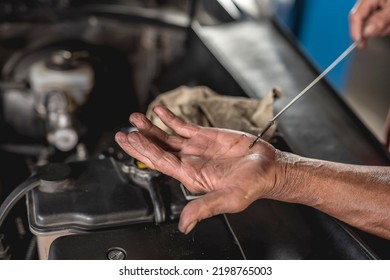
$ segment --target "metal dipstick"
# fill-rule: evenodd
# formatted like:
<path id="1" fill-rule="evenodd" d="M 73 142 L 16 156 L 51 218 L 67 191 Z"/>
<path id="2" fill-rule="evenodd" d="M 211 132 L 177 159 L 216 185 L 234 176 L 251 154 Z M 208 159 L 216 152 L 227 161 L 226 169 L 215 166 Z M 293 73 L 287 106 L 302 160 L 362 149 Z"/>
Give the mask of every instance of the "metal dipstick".
<path id="1" fill-rule="evenodd" d="M 346 50 L 327 67 L 324 71 L 307 86 L 292 100 L 276 115 L 272 118 L 269 122 L 259 133 L 254 141 L 250 144 L 249 149 L 253 147 L 259 139 L 263 137 L 263 136 L 272 126 L 279 117 L 306 93 L 315 85 L 327 74 L 346 57 L 350 53 L 355 49 L 359 42 L 357 41 L 351 44 Z"/>

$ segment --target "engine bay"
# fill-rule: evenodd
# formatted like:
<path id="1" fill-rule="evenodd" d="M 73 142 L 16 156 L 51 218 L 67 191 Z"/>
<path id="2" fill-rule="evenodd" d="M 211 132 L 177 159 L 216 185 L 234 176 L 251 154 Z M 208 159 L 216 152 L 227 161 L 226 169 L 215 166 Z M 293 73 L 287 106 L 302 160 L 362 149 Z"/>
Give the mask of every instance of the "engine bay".
<path id="1" fill-rule="evenodd" d="M 158 92 L 157 83 L 162 70 L 179 59 L 183 54 L 187 37 L 187 27 L 163 20 L 157 9 L 172 7 L 171 3 L 160 3 L 153 1 L 132 1 L 112 3 L 89 3 L 77 4 L 52 1 L 38 1 L 31 3 L 20 1 L 3 3 L 0 48 L 2 70 L 1 87 L 1 163 L 3 170 L 0 183 L 1 197 L 5 197 L 20 180 L 44 166 L 55 173 L 56 164 L 72 170 L 70 178 L 56 186 L 49 183 L 47 190 L 43 185 L 28 194 L 27 210 L 21 201 L 5 221 L 2 254 L 3 258 L 23 258 L 28 250 L 27 241 L 32 238 L 28 228 L 45 240 L 61 232 L 75 232 L 142 222 L 162 223 L 167 219 L 162 208 L 160 193 L 155 191 L 154 172 L 146 167 L 142 167 L 123 153 L 115 144 L 113 137 L 116 131 L 133 129 L 127 120 L 131 112 L 144 111 L 148 103 Z M 170 219 L 176 219 L 182 205 L 180 201 L 170 206 Z M 179 8 L 178 15 L 188 21 L 188 14 Z M 83 197 L 83 192 L 94 194 L 98 197 Z M 129 181 L 133 182 L 133 187 L 127 186 Z M 26 209 L 30 218 L 23 215 Z M 49 250 L 45 247 L 39 251 Z"/>
<path id="2" fill-rule="evenodd" d="M 348 228 L 325 215 L 303 206 L 265 200 L 254 203 L 247 211 L 236 215 L 222 215 L 203 221 L 191 235 L 182 235 L 177 229 L 178 217 L 190 197 L 180 182 L 157 172 L 125 154 L 114 141 L 116 131 L 130 132 L 135 128 L 127 121 L 131 112 L 146 112 L 148 106 L 158 95 L 184 85 L 190 87 L 202 85 L 228 96 L 248 96 L 246 92 L 232 75 L 204 44 L 194 30 L 193 23 L 199 21 L 210 26 L 231 21 L 228 13 L 211 1 L 6 1 L 0 5 L 0 60 L 1 70 L 0 93 L 0 198 L 1 202 L 34 174 L 36 181 L 31 182 L 32 189 L 18 201 L 11 200 L 12 207 L 0 229 L 0 259 L 259 259 L 376 258 L 375 253 L 355 240 Z M 277 134 L 270 142 L 280 149 L 292 151 L 282 134 Z M 346 242 L 348 249 L 340 248 L 340 242 Z"/>

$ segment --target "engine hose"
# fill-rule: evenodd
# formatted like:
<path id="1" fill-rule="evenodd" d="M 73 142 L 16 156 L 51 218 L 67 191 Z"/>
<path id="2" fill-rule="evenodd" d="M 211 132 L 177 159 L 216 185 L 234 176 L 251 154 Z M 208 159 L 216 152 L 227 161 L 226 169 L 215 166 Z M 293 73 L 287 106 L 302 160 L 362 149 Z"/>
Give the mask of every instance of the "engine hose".
<path id="1" fill-rule="evenodd" d="M 33 175 L 32 175 L 14 189 L 6 198 L 3 202 L 0 207 L 0 229 L 5 219 L 10 211 L 19 200 L 27 193 L 36 187 L 40 185 L 40 179 Z"/>

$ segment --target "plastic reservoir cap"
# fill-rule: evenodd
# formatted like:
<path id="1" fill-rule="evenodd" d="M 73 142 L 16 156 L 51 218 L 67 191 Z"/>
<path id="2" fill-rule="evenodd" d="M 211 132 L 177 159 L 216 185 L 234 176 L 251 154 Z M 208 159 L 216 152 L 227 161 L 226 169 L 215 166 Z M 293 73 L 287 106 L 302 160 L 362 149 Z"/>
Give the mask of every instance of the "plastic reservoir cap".
<path id="1" fill-rule="evenodd" d="M 37 177 L 42 180 L 44 181 L 53 182 L 63 181 L 69 178 L 71 171 L 70 167 L 66 164 L 62 163 L 49 163 L 49 164 L 42 166 L 39 167 L 37 171 Z"/>

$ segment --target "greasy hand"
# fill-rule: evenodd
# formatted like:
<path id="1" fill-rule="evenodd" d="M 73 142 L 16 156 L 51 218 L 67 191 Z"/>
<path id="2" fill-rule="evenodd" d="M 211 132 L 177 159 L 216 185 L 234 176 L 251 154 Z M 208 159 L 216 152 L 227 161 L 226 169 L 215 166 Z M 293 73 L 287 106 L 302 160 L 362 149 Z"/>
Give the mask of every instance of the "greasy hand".
<path id="1" fill-rule="evenodd" d="M 350 33 L 352 37 L 355 41 L 360 41 L 359 47 L 364 47 L 366 43 L 366 38 L 374 37 L 383 36 L 390 34 L 390 0 L 359 0 L 351 11 L 350 16 Z"/>
<path id="2" fill-rule="evenodd" d="M 163 122 L 174 131 L 176 135 L 169 135 L 154 125 L 143 115 L 139 113 L 135 113 L 130 116 L 130 122 L 137 127 L 138 132 L 132 132 L 127 135 L 121 132 L 117 133 L 116 140 L 123 150 L 133 157 L 147 164 L 150 168 L 155 169 L 182 182 L 192 193 L 205 193 L 201 197 L 188 203 L 181 215 L 179 225 L 179 230 L 185 233 L 190 232 L 198 221 L 222 213 L 232 213 L 242 211 L 255 200 L 262 197 L 268 197 L 275 187 L 276 169 L 274 161 L 275 157 L 275 149 L 268 143 L 260 141 L 252 148 L 248 148 L 255 136 L 236 131 L 213 128 L 206 128 L 184 122 L 167 109 L 158 105 L 154 111 Z"/>

